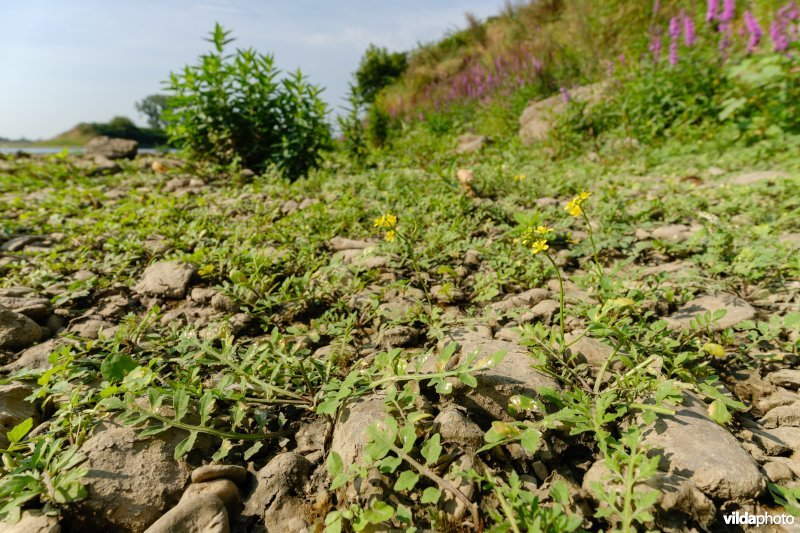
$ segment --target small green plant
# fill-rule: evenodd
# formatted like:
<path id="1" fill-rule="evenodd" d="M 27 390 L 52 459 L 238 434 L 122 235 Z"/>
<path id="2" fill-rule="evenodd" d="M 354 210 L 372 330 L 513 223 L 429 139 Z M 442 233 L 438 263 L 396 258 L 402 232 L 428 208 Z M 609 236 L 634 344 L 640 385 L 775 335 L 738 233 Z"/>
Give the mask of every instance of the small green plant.
<path id="1" fill-rule="evenodd" d="M 321 88 L 309 83 L 300 71 L 281 78 L 281 72 L 276 68 L 273 56 L 261 54 L 252 49 L 238 49 L 234 55 L 226 54 L 226 46 L 233 41 L 229 33 L 217 23 L 209 39 L 215 50 L 201 56 L 199 64 L 185 67 L 182 72 L 172 72 L 166 86 L 170 92 L 165 118 L 171 142 L 185 148 L 194 156 L 223 164 L 238 163 L 259 170 L 274 164 L 292 179 L 302 176 L 320 163 L 320 151 L 330 145 L 330 132 L 326 121 L 327 106 L 320 96 Z"/>

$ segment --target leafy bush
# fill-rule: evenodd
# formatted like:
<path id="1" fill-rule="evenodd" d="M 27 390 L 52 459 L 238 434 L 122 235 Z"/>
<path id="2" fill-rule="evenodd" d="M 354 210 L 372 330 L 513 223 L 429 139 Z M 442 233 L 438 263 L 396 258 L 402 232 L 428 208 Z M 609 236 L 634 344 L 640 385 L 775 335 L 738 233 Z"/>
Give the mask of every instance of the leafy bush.
<path id="1" fill-rule="evenodd" d="M 400 52 L 389 53 L 386 48 L 370 45 L 362 57 L 358 68 L 355 74 L 359 95 L 368 103 L 374 102 L 379 91 L 396 80 L 407 69 L 407 54 Z"/>
<path id="2" fill-rule="evenodd" d="M 217 23 L 209 41 L 214 44 L 214 51 L 201 56 L 198 65 L 185 67 L 182 73 L 171 73 L 167 86 L 171 93 L 166 114 L 167 130 L 171 140 L 184 147 L 192 154 L 223 164 L 238 162 L 260 171 L 272 163 L 293 179 L 301 176 L 320 162 L 320 150 L 330 145 L 330 131 L 325 119 L 328 107 L 320 97 L 321 88 L 308 82 L 300 70 L 282 79 L 272 56 L 260 54 L 253 49 L 238 49 L 234 55 L 225 54 L 225 46 L 232 42 L 228 32 Z"/>

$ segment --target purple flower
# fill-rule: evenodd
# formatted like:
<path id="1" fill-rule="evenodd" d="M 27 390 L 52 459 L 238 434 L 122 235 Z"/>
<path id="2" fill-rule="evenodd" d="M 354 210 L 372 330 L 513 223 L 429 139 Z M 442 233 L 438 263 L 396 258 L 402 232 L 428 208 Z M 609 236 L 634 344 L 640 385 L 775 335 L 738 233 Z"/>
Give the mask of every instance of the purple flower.
<path id="1" fill-rule="evenodd" d="M 678 42 L 681 32 L 681 28 L 680 19 L 677 17 L 672 17 L 669 23 L 669 34 L 670 38 L 669 57 L 669 64 L 675 66 L 678 62 Z"/>
<path id="2" fill-rule="evenodd" d="M 696 37 L 695 28 L 692 18 L 688 16 L 684 12 L 683 19 L 684 41 L 687 47 L 691 47 L 694 45 Z"/>
<path id="3" fill-rule="evenodd" d="M 760 42 L 763 32 L 754 15 L 750 11 L 746 11 L 743 16 L 744 20 L 745 28 L 749 35 L 747 47 L 747 52 L 750 53 L 754 52 Z"/>
<path id="4" fill-rule="evenodd" d="M 654 63 L 658 63 L 659 58 L 662 46 L 661 37 L 660 32 L 655 32 L 651 38 L 651 41 L 649 47 L 650 50 L 653 54 Z"/>
<path id="5" fill-rule="evenodd" d="M 787 50 L 790 43 L 792 41 L 789 29 L 790 23 L 797 20 L 800 16 L 797 6 L 794 2 L 790 2 L 778 11 L 770 27 L 770 34 L 773 42 L 774 50 L 779 52 L 783 52 Z M 797 27 L 793 30 L 796 34 Z"/>
<path id="6" fill-rule="evenodd" d="M 723 0 L 723 7 L 722 12 L 719 18 L 720 22 L 729 22 L 733 20 L 735 13 L 735 0 Z"/>
<path id="7" fill-rule="evenodd" d="M 707 0 L 707 10 L 705 19 L 708 22 L 714 21 L 717 17 L 718 8 L 719 8 L 718 4 L 718 0 Z"/>
<path id="8" fill-rule="evenodd" d="M 730 44 L 731 29 L 732 29 L 730 22 L 721 22 L 719 26 L 719 31 L 721 35 L 718 48 L 721 56 L 726 57 L 726 51 Z"/>
<path id="9" fill-rule="evenodd" d="M 654 0 L 653 9 L 653 14 L 656 15 L 657 15 L 660 9 L 660 0 Z"/>
<path id="10" fill-rule="evenodd" d="M 565 103 L 569 103 L 570 101 L 570 96 L 568 90 L 564 87 L 560 87 L 559 91 L 563 102 Z"/>

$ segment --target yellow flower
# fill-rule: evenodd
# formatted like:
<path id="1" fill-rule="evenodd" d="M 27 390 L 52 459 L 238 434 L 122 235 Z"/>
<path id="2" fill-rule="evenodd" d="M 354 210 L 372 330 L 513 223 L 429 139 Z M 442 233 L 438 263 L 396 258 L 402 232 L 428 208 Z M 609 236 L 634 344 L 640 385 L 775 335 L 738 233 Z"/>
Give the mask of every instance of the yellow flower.
<path id="1" fill-rule="evenodd" d="M 526 179 L 526 176 L 523 174 L 517 174 L 519 175 L 515 175 L 513 179 L 516 181 L 522 181 Z"/>
<path id="2" fill-rule="evenodd" d="M 583 191 L 579 193 L 578 198 L 580 198 L 581 201 L 583 201 L 589 198 L 592 194 L 591 192 Z"/>
<path id="3" fill-rule="evenodd" d="M 378 218 L 374 220 L 374 227 L 391 228 L 395 227 L 397 223 L 397 217 L 392 214 L 385 214 Z"/>
<path id="4" fill-rule="evenodd" d="M 565 209 L 571 216 L 576 217 L 580 216 L 582 214 L 582 210 L 580 206 L 580 201 L 576 201 L 577 198 L 570 201 L 565 207 Z"/>
<path id="5" fill-rule="evenodd" d="M 388 230 L 385 236 L 385 240 L 388 242 L 393 242 L 396 234 L 394 230 Z"/>
<path id="6" fill-rule="evenodd" d="M 553 230 L 545 225 L 540 225 L 535 229 L 535 233 L 540 234 L 544 234 L 548 233 Z"/>
<path id="7" fill-rule="evenodd" d="M 550 249 L 546 239 L 541 239 L 536 241 L 531 245 L 531 249 L 533 254 L 537 254 L 545 250 Z"/>

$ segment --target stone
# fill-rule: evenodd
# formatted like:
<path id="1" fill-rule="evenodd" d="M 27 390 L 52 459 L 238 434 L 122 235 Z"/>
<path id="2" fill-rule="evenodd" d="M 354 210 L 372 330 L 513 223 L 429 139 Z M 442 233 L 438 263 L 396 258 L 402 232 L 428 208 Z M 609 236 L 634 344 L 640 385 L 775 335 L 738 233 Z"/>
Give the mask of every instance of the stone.
<path id="1" fill-rule="evenodd" d="M 474 451 L 484 445 L 484 432 L 477 424 L 468 418 L 461 408 L 453 406 L 447 406 L 435 417 L 433 422 L 435 431 L 439 433 L 443 442 L 448 442 L 464 448 L 465 450 Z"/>
<path id="2" fill-rule="evenodd" d="M 42 329 L 32 320 L 26 316 L 18 313 L 0 305 L 0 349 L 14 351 L 24 349 L 37 342 L 42 338 L 43 334 Z"/>
<path id="3" fill-rule="evenodd" d="M 18 358 L 2 367 L 4 371 L 13 372 L 25 369 L 46 369 L 52 366 L 48 360 L 50 354 L 54 351 L 69 342 L 62 339 L 51 339 L 22 351 Z"/>
<path id="4" fill-rule="evenodd" d="M 486 145 L 492 141 L 486 136 L 468 133 L 459 136 L 457 141 L 458 143 L 456 150 L 456 154 L 463 154 L 476 152 L 482 149 Z"/>
<path id="5" fill-rule="evenodd" d="M 168 509 L 178 502 L 191 471 L 184 461 L 173 459 L 175 447 L 187 436 L 185 431 L 169 429 L 150 438 L 138 438 L 138 428 L 117 425 L 113 422 L 105 422 L 96 428 L 93 435 L 83 443 L 81 451 L 87 458 L 82 467 L 88 468 L 88 473 L 81 481 L 87 486 L 88 498 L 68 507 L 70 522 L 73 530 L 102 529 L 109 530 L 142 531 L 155 521 Z"/>
<path id="6" fill-rule="evenodd" d="M 38 322 L 43 322 L 47 320 L 50 312 L 50 304 L 49 300 L 45 298 L 19 297 L 8 297 L 0 296 L 0 307 L 4 307 Z"/>
<path id="7" fill-rule="evenodd" d="M 558 390 L 559 386 L 551 377 L 533 368 L 533 360 L 526 347 L 510 342 L 485 338 L 475 332 L 465 329 L 456 329 L 447 334 L 447 342 L 456 342 L 460 348 L 457 361 L 474 354 L 476 361 L 485 357 L 489 358 L 497 352 L 504 351 L 506 355 L 497 366 L 476 371 L 473 375 L 478 383 L 475 389 L 468 387 L 457 380 L 452 381 L 455 401 L 472 412 L 482 412 L 501 420 L 507 420 L 509 417 L 506 411 L 509 402 L 512 397 L 519 394 L 537 398 L 539 390 L 545 387 Z"/>
<path id="8" fill-rule="evenodd" d="M 15 252 L 20 251 L 27 247 L 45 240 L 45 236 L 35 235 L 24 235 L 22 236 L 18 236 L 11 239 L 0 245 L 0 251 Z"/>
<path id="9" fill-rule="evenodd" d="M 224 504 L 220 499 L 212 494 L 196 494 L 191 498 L 185 499 L 162 516 L 147 529 L 144 533 L 229 533 L 230 529 L 228 513 Z"/>
<path id="10" fill-rule="evenodd" d="M 687 241 L 700 227 L 693 227 L 683 224 L 675 224 L 657 228 L 651 231 L 652 238 L 664 241 L 675 242 L 679 243 Z"/>
<path id="11" fill-rule="evenodd" d="M 414 328 L 410 326 L 404 326 L 394 326 L 382 331 L 380 335 L 380 343 L 386 350 L 396 347 L 407 347 L 413 345 L 419 336 L 419 332 Z"/>
<path id="12" fill-rule="evenodd" d="M 520 316 L 520 322 L 525 323 L 529 323 L 538 321 L 546 325 L 550 325 L 552 323 L 554 316 L 560 311 L 560 304 L 558 301 L 550 299 L 545 299 L 534 305 L 530 311 Z"/>
<path id="13" fill-rule="evenodd" d="M 755 316 L 755 309 L 740 298 L 727 294 L 720 294 L 715 296 L 705 295 L 696 298 L 682 305 L 677 311 L 667 318 L 668 326 L 672 329 L 688 329 L 691 320 L 700 315 L 724 309 L 727 313 L 712 325 L 712 331 L 720 331 L 746 320 L 752 320 Z"/>
<path id="14" fill-rule="evenodd" d="M 355 250 L 364 250 L 368 248 L 377 246 L 377 242 L 373 240 L 357 240 L 337 236 L 328 241 L 329 248 L 334 251 Z"/>
<path id="15" fill-rule="evenodd" d="M 430 292 L 433 299 L 441 303 L 450 303 L 464 300 L 465 296 L 464 292 L 461 289 L 450 284 L 443 285 L 435 285 L 431 287 Z"/>
<path id="16" fill-rule="evenodd" d="M 211 306 L 216 310 L 224 312 L 233 313 L 239 310 L 239 304 L 227 295 L 220 293 L 216 293 L 211 299 Z"/>
<path id="17" fill-rule="evenodd" d="M 517 294 L 513 294 L 506 297 L 501 301 L 491 304 L 489 308 L 494 311 L 502 313 L 516 309 L 522 309 L 534 307 L 534 306 L 547 298 L 550 294 L 549 290 L 542 288 L 533 288 Z"/>
<path id="18" fill-rule="evenodd" d="M 229 512 L 234 513 L 240 509 L 242 504 L 241 495 L 238 488 L 234 482 L 229 479 L 222 478 L 203 482 L 190 484 L 184 492 L 181 501 L 192 499 L 199 495 L 211 494 L 219 498 L 225 505 Z"/>
<path id="19" fill-rule="evenodd" d="M 137 155 L 138 147 L 138 142 L 134 140 L 121 139 L 117 138 L 110 138 L 106 136 L 98 136 L 90 140 L 84 147 L 84 155 L 92 157 L 101 156 L 111 160 L 120 159 L 132 159 Z"/>
<path id="20" fill-rule="evenodd" d="M 569 356 L 575 356 L 578 363 L 584 363 L 599 369 L 614 352 L 612 347 L 598 340 L 585 335 L 581 337 L 583 330 L 577 330 L 568 334 L 564 337 L 568 344 L 573 343 L 567 350 Z"/>
<path id="21" fill-rule="evenodd" d="M 0 448 L 5 449 L 9 443 L 5 434 L 21 422 L 29 418 L 33 418 L 35 424 L 38 420 L 38 415 L 36 407 L 25 399 L 27 397 L 32 394 L 33 390 L 30 386 L 17 382 L 11 382 L 0 386 Z"/>
<path id="22" fill-rule="evenodd" d="M 796 453 L 800 453 L 800 427 L 783 426 L 765 430 L 751 429 L 755 440 L 764 450 L 769 456 L 790 455 Z"/>
<path id="23" fill-rule="evenodd" d="M 755 171 L 742 173 L 731 177 L 726 181 L 733 185 L 750 185 L 765 182 L 773 182 L 782 179 L 786 179 L 790 177 L 788 173 L 781 171 L 770 170 L 766 171 Z"/>
<path id="24" fill-rule="evenodd" d="M 122 168 L 119 163 L 107 157 L 98 155 L 94 159 L 93 164 L 87 168 L 86 173 L 87 176 L 99 176 L 112 175 L 121 172 Z"/>
<path id="25" fill-rule="evenodd" d="M 762 413 L 766 413 L 777 407 L 791 404 L 799 400 L 800 398 L 797 393 L 794 393 L 782 388 L 778 388 L 775 392 L 763 397 L 756 401 L 756 409 Z"/>
<path id="26" fill-rule="evenodd" d="M 250 496 L 245 503 L 243 515 L 263 517 L 267 531 L 297 531 L 309 524 L 303 517 L 310 514 L 310 506 L 305 503 L 303 496 L 303 487 L 311 472 L 312 466 L 302 455 L 292 452 L 285 452 L 277 455 L 263 468 L 256 474 L 256 485 Z M 294 526 L 289 530 L 288 523 L 294 519 L 298 527 Z"/>
<path id="27" fill-rule="evenodd" d="M 800 369 L 783 369 L 770 373 L 766 378 L 773 384 L 792 390 L 798 390 L 800 387 Z"/>
<path id="28" fill-rule="evenodd" d="M 691 393 L 685 393 L 683 405 L 678 406 L 674 415 L 661 417 L 643 432 L 643 444 L 657 449 L 660 457 L 660 470 L 686 477 L 710 498 L 740 501 L 751 501 L 759 495 L 766 486 L 755 462 L 727 429 L 713 421 L 707 414 L 707 408 L 699 398 Z"/>
<path id="29" fill-rule="evenodd" d="M 368 442 L 367 427 L 374 423 L 383 421 L 386 417 L 383 396 L 379 395 L 374 395 L 361 398 L 348 403 L 341 408 L 335 425 L 329 451 L 336 451 L 343 460 L 344 465 L 357 464 L 362 455 L 363 449 Z"/>
<path id="30" fill-rule="evenodd" d="M 200 467 L 192 471 L 191 478 L 192 483 L 197 483 L 206 482 L 218 479 L 227 479 L 239 484 L 244 483 L 247 477 L 247 472 L 244 467 L 237 465 L 209 464 Z"/>
<path id="31" fill-rule="evenodd" d="M 114 326 L 112 324 L 101 319 L 89 318 L 80 321 L 74 322 L 69 327 L 68 332 L 84 339 L 96 339 L 100 336 L 100 332 Z"/>
<path id="32" fill-rule="evenodd" d="M 796 401 L 788 405 L 782 405 L 769 410 L 760 421 L 764 428 L 769 429 L 775 428 L 782 426 L 800 427 L 800 401 Z"/>
<path id="33" fill-rule="evenodd" d="M 329 422 L 324 418 L 315 418 L 299 427 L 295 435 L 296 447 L 294 451 L 304 455 L 311 461 L 310 457 L 317 458 L 315 454 L 322 454 L 325 450 L 326 439 L 329 434 L 331 428 Z"/>
<path id="34" fill-rule="evenodd" d="M 472 268 L 476 268 L 480 266 L 481 262 L 481 255 L 479 251 L 472 249 L 465 251 L 463 261 L 464 265 Z"/>
<path id="35" fill-rule="evenodd" d="M 520 127 L 519 135 L 524 145 L 545 140 L 548 136 L 557 115 L 564 112 L 568 104 L 560 93 L 545 99 L 531 103 L 523 112 L 519 120 Z M 608 85 L 607 81 L 580 87 L 569 90 L 570 100 L 587 102 L 591 106 L 602 99 Z"/>
<path id="36" fill-rule="evenodd" d="M 195 270 L 193 266 L 179 261 L 162 261 L 150 265 L 145 270 L 141 279 L 133 289 L 140 294 L 171 299 L 180 299 L 184 298 Z"/>
<path id="37" fill-rule="evenodd" d="M 794 479 L 795 475 L 791 468 L 783 461 L 767 461 L 762 467 L 764 473 L 771 483 L 779 484 L 781 485 Z"/>
<path id="38" fill-rule="evenodd" d="M 468 500 L 472 501 L 476 490 L 475 482 L 470 479 L 465 475 L 459 475 L 458 473 L 473 469 L 474 463 L 470 456 L 466 454 L 458 458 L 451 469 L 451 472 L 446 476 L 453 484 Z M 458 498 L 449 490 L 444 490 L 439 504 L 443 510 L 457 520 L 462 519 L 471 509 L 462 500 Z"/>
<path id="39" fill-rule="evenodd" d="M 4 521 L 0 521 L 0 530 L 4 533 L 61 533 L 61 528 L 58 517 L 44 514 L 42 510 L 34 509 L 22 510 L 19 522 L 12 524 Z"/>

